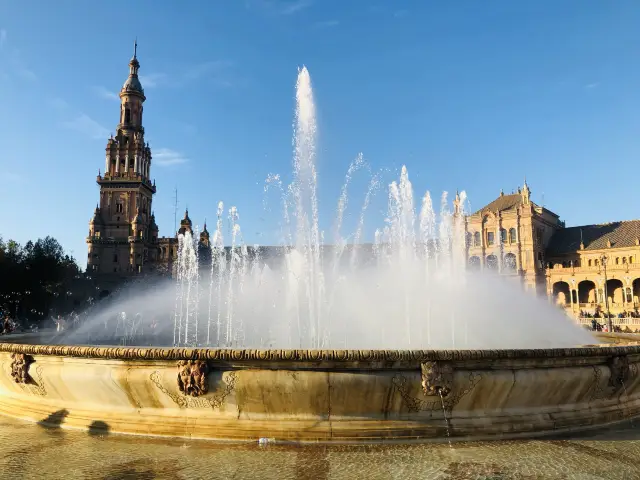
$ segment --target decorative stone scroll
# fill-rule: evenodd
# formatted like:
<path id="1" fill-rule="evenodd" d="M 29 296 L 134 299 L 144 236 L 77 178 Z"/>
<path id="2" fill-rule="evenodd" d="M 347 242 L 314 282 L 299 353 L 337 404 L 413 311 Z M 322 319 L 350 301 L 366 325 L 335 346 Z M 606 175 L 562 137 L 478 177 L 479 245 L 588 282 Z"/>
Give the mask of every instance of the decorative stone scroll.
<path id="1" fill-rule="evenodd" d="M 12 361 L 11 364 L 11 376 L 16 383 L 21 384 L 27 384 L 32 382 L 31 378 L 29 374 L 29 367 L 34 360 L 32 356 L 22 353 L 12 353 L 11 356 Z"/>
<path id="2" fill-rule="evenodd" d="M 422 381 L 421 383 L 425 396 L 440 396 L 445 397 L 451 393 L 453 386 L 453 367 L 451 363 L 445 362 L 432 361 L 430 362 L 425 362 L 421 364 Z"/>
<path id="3" fill-rule="evenodd" d="M 178 386 L 180 391 L 186 395 L 194 397 L 198 397 L 207 393 L 208 391 L 207 376 L 209 369 L 207 362 L 202 360 L 180 360 L 178 363 Z"/>
<path id="4" fill-rule="evenodd" d="M 609 368 L 611 372 L 611 375 L 609 379 L 609 386 L 617 390 L 624 387 L 626 382 L 628 383 L 630 376 L 630 369 L 628 357 L 624 355 L 613 357 L 609 362 Z"/>

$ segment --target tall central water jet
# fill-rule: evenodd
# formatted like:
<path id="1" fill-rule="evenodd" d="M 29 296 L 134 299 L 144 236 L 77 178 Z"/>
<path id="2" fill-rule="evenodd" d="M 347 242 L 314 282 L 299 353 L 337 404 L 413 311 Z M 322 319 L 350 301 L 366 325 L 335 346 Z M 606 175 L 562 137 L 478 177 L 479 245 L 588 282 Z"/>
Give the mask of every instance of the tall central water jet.
<path id="1" fill-rule="evenodd" d="M 297 323 L 302 330 L 297 333 L 302 343 L 306 343 L 302 337 L 307 337 L 313 348 L 321 348 L 322 342 L 321 319 L 324 302 L 324 277 L 322 269 L 322 258 L 321 243 L 318 219 L 317 180 L 315 143 L 317 130 L 314 103 L 310 76 L 307 68 L 303 66 L 299 71 L 296 86 L 296 102 L 293 144 L 294 148 L 293 163 L 293 178 L 292 191 L 294 196 L 296 225 L 295 250 L 301 255 L 298 261 L 290 263 L 290 267 L 294 275 L 292 281 L 297 282 L 296 293 L 305 296 L 308 309 L 304 324 Z"/>

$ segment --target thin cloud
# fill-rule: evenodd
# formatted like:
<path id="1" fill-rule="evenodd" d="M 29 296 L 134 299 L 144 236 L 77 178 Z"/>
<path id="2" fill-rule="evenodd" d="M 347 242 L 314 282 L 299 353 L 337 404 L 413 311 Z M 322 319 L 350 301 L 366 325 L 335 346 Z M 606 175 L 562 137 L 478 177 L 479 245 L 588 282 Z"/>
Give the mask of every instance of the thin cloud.
<path id="1" fill-rule="evenodd" d="M 147 75 L 140 75 L 139 79 L 144 89 L 145 88 L 154 88 L 161 84 L 166 83 L 168 76 L 164 73 L 151 73 Z"/>
<path id="2" fill-rule="evenodd" d="M 287 16 L 295 14 L 313 5 L 314 0 L 245 0 L 245 8 L 252 10 L 258 10 L 268 15 L 277 16 Z"/>
<path id="3" fill-rule="evenodd" d="M 186 80 L 197 80 L 212 73 L 221 71 L 223 69 L 228 65 L 228 62 L 218 61 L 208 61 L 193 66 L 187 69 L 182 77 Z"/>
<path id="4" fill-rule="evenodd" d="M 16 49 L 12 49 L 9 56 L 10 68 L 11 73 L 25 80 L 32 81 L 37 80 L 37 76 L 34 71 L 28 68 L 22 57 L 20 50 Z"/>
<path id="5" fill-rule="evenodd" d="M 31 70 L 27 68 L 23 67 L 22 68 L 18 68 L 17 72 L 19 76 L 26 80 L 33 81 L 37 80 L 37 75 Z"/>
<path id="6" fill-rule="evenodd" d="M 108 137 L 109 131 L 96 121 L 84 113 L 81 113 L 73 119 L 68 121 L 64 121 L 61 123 L 62 127 L 71 130 L 73 130 L 92 139 L 104 139 Z"/>
<path id="7" fill-rule="evenodd" d="M 588 90 L 596 88 L 601 84 L 598 82 L 593 82 L 595 83 L 591 83 L 584 86 L 584 88 Z"/>
<path id="8" fill-rule="evenodd" d="M 117 93 L 113 92 L 102 86 L 95 86 L 94 88 L 93 86 L 93 91 L 100 97 L 104 99 L 120 102 L 120 99 Z"/>
<path id="9" fill-rule="evenodd" d="M 283 5 L 280 11 L 281 15 L 291 15 L 310 7 L 313 3 L 313 0 L 294 0 L 296 1 L 286 3 L 288 4 Z"/>
<path id="10" fill-rule="evenodd" d="M 181 153 L 167 148 L 161 148 L 152 152 L 152 156 L 154 163 L 159 166 L 170 166 L 182 164 L 186 163 L 190 160 Z"/>
<path id="11" fill-rule="evenodd" d="M 5 172 L 0 172 L 0 181 L 7 182 L 18 182 L 22 181 L 23 177 L 19 174 L 14 172 L 8 171 L 3 171 Z"/>
<path id="12" fill-rule="evenodd" d="M 205 79 L 209 79 L 219 86 L 224 87 L 228 87 L 233 85 L 232 81 L 228 78 L 227 71 L 231 64 L 230 62 L 220 60 L 208 61 L 191 65 L 183 69 L 183 74 L 172 77 L 164 73 L 154 73 L 140 76 L 140 81 L 142 84 L 143 88 L 168 87 L 182 87 L 189 83 Z"/>
<path id="13" fill-rule="evenodd" d="M 315 28 L 332 28 L 338 26 L 340 23 L 340 21 L 336 19 L 331 20 L 316 22 L 314 25 Z"/>
<path id="14" fill-rule="evenodd" d="M 6 42 L 7 38 L 7 31 L 4 29 L 0 29 L 0 48 L 2 48 Z"/>
<path id="15" fill-rule="evenodd" d="M 54 108 L 61 111 L 67 110 L 69 108 L 69 104 L 63 99 L 58 97 L 53 97 L 55 98 L 50 99 L 49 104 Z"/>

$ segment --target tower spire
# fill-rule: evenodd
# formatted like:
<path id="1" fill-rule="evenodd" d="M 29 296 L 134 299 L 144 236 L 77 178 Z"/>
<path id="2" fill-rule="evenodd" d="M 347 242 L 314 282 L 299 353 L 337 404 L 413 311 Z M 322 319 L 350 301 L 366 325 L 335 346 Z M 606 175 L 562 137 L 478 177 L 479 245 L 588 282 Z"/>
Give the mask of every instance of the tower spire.
<path id="1" fill-rule="evenodd" d="M 136 59 L 137 59 L 137 36 L 134 41 L 134 54 L 133 58 Z"/>

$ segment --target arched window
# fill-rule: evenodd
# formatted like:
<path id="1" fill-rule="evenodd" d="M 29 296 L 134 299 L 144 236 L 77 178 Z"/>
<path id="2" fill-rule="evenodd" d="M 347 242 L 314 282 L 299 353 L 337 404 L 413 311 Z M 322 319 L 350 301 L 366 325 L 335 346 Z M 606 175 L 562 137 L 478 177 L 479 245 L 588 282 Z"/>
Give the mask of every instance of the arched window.
<path id="1" fill-rule="evenodd" d="M 619 257 L 616 257 L 615 260 L 615 264 L 618 265 L 620 260 Z"/>
<path id="2" fill-rule="evenodd" d="M 124 123 L 130 123 L 131 117 L 131 112 L 129 108 L 127 107 L 125 107 L 125 112 Z"/>
<path id="3" fill-rule="evenodd" d="M 517 242 L 516 235 L 516 229 L 512 227 L 512 228 L 509 229 L 509 243 L 515 243 Z"/>
<path id="4" fill-rule="evenodd" d="M 501 243 L 505 244 L 506 242 L 507 244 L 507 232 L 504 228 L 500 229 L 500 233 Z"/>
<path id="5" fill-rule="evenodd" d="M 474 235 L 474 246 L 477 247 L 481 246 L 481 236 L 480 232 L 475 232 Z"/>
<path id="6" fill-rule="evenodd" d="M 498 260 L 497 256 L 493 255 L 488 255 L 485 260 L 486 267 L 490 270 L 497 270 L 498 268 Z"/>
<path id="7" fill-rule="evenodd" d="M 592 261 L 590 258 L 588 261 L 588 266 L 591 267 L 592 265 Z"/>
<path id="8" fill-rule="evenodd" d="M 632 295 L 632 291 L 631 288 L 626 288 L 626 302 L 628 303 L 632 303 L 633 299 Z"/>
<path id="9" fill-rule="evenodd" d="M 622 263 L 625 264 L 627 263 L 627 257 L 622 257 Z"/>
<path id="10" fill-rule="evenodd" d="M 493 246 L 494 244 L 494 232 L 487 232 L 487 245 L 489 246 Z"/>
<path id="11" fill-rule="evenodd" d="M 471 270 L 479 270 L 481 265 L 480 257 L 476 256 L 473 256 L 469 258 L 468 263 L 468 268 Z"/>
<path id="12" fill-rule="evenodd" d="M 594 262 L 594 263 L 596 267 L 599 266 L 599 259 L 595 259 Z"/>
<path id="13" fill-rule="evenodd" d="M 517 266 L 516 255 L 512 253 L 509 253 L 505 255 L 504 260 L 504 270 L 512 272 L 516 272 Z"/>
<path id="14" fill-rule="evenodd" d="M 629 262 L 630 264 L 634 263 L 633 257 L 631 255 L 629 258 Z"/>

